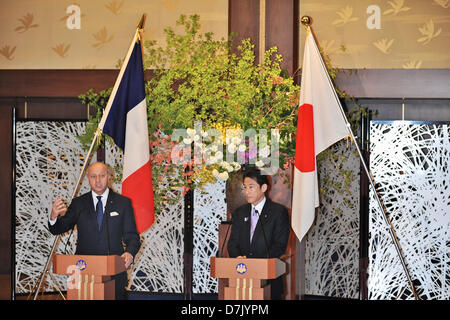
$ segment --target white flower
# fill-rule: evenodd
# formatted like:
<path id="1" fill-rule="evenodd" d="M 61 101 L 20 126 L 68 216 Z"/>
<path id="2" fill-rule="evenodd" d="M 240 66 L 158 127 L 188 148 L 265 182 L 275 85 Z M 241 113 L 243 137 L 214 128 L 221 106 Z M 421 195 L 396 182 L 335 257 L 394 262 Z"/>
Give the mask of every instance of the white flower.
<path id="1" fill-rule="evenodd" d="M 257 160 L 259 161 L 256 161 L 255 165 L 259 168 L 264 167 L 264 162 L 261 160 Z"/>
<path id="2" fill-rule="evenodd" d="M 232 143 L 227 146 L 227 150 L 232 154 L 234 154 L 236 151 L 236 145 Z"/>
<path id="3" fill-rule="evenodd" d="M 184 138 L 183 141 L 186 145 L 188 145 L 192 143 L 192 139 L 188 138 Z"/>
<path id="4" fill-rule="evenodd" d="M 229 177 L 228 172 L 224 171 L 226 172 L 219 173 L 218 177 L 223 181 L 226 181 L 228 178 Z"/>
<path id="5" fill-rule="evenodd" d="M 244 144 L 240 144 L 238 148 L 239 151 L 241 152 L 245 152 L 246 150 L 246 145 Z"/>
<path id="6" fill-rule="evenodd" d="M 224 168 L 229 172 L 233 172 L 234 170 L 233 165 L 232 167 L 229 163 L 225 162 L 222 166 Z"/>
<path id="7" fill-rule="evenodd" d="M 219 151 L 215 153 L 214 158 L 216 159 L 215 161 L 216 163 L 220 161 L 222 161 L 223 157 L 223 152 Z"/>
<path id="8" fill-rule="evenodd" d="M 259 155 L 264 158 L 268 157 L 270 154 L 270 149 L 268 145 L 267 145 L 259 151 Z"/>
<path id="9" fill-rule="evenodd" d="M 193 139 L 194 141 L 198 141 L 200 138 L 200 136 L 196 134 L 197 135 L 194 135 Z"/>
<path id="10" fill-rule="evenodd" d="M 194 136 L 196 132 L 195 133 L 195 129 L 190 128 L 189 127 L 186 131 L 189 136 Z"/>
<path id="11" fill-rule="evenodd" d="M 209 153 L 206 153 L 204 156 L 205 164 L 209 165 L 217 163 L 216 162 L 216 158 Z"/>
<path id="12" fill-rule="evenodd" d="M 220 165 L 220 167 L 230 172 L 234 171 L 233 170 L 233 168 L 228 162 L 224 161 L 221 161 L 219 165 Z"/>
<path id="13" fill-rule="evenodd" d="M 208 136 L 208 132 L 206 131 L 202 131 L 201 133 L 202 137 L 207 137 Z"/>
<path id="14" fill-rule="evenodd" d="M 237 162 L 233 162 L 232 166 L 233 165 L 234 166 L 234 170 L 237 171 L 241 168 L 241 165 Z"/>
<path id="15" fill-rule="evenodd" d="M 203 154 L 205 152 L 205 148 L 203 144 L 199 142 L 194 142 L 194 152 L 197 153 Z"/>
<path id="16" fill-rule="evenodd" d="M 219 175 L 219 173 L 217 169 L 213 169 L 212 172 L 213 176 L 217 179 Z"/>
<path id="17" fill-rule="evenodd" d="M 240 144 L 242 140 L 239 136 L 236 136 L 232 138 L 231 141 L 232 143 L 236 145 Z"/>

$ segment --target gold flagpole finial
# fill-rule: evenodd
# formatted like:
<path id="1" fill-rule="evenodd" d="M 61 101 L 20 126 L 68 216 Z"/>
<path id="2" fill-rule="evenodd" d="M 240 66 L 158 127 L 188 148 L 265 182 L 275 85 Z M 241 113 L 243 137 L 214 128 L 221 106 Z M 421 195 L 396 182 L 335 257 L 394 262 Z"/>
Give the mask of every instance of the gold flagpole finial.
<path id="1" fill-rule="evenodd" d="M 303 16 L 300 21 L 301 21 L 302 24 L 306 27 L 310 26 L 312 23 L 312 18 L 308 16 Z"/>
<path id="2" fill-rule="evenodd" d="M 140 19 L 138 24 L 137 27 L 139 29 L 143 29 L 145 24 L 146 16 L 145 12 Z"/>

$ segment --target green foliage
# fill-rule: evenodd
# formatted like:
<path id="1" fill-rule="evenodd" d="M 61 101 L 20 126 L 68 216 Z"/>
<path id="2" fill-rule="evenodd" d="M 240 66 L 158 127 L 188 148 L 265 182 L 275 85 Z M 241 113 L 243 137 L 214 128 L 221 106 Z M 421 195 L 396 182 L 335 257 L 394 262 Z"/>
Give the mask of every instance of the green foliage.
<path id="1" fill-rule="evenodd" d="M 89 104 L 90 108 L 95 108 L 96 112 L 95 116 L 90 116 L 86 126 L 86 130 L 84 135 L 77 137 L 85 150 L 88 150 L 103 113 L 103 109 L 105 108 L 112 90 L 112 88 L 108 88 L 110 89 L 103 90 L 98 93 L 94 92 L 94 90 L 90 89 L 84 94 L 78 96 L 82 103 L 87 105 Z M 94 150 L 95 150 L 100 146 L 97 144 Z"/>
<path id="2" fill-rule="evenodd" d="M 169 135 L 175 128 L 193 128 L 195 121 L 201 121 L 204 131 L 219 124 L 223 127 L 238 124 L 243 130 L 265 128 L 278 128 L 282 139 L 290 137 L 295 132 L 296 98 L 299 88 L 290 77 L 281 78 L 282 70 L 280 66 L 282 58 L 275 47 L 269 49 L 265 54 L 264 64 L 255 64 L 254 46 L 249 39 L 245 39 L 238 47 L 237 54 L 231 52 L 230 41 L 213 39 L 212 33 L 199 34 L 199 16 L 193 15 L 189 19 L 182 15 L 176 23 L 184 27 L 185 35 L 178 35 L 170 28 L 165 29 L 166 39 L 166 47 L 156 46 L 155 41 L 147 41 L 145 65 L 155 68 L 154 76 L 148 83 L 147 101 L 149 120 L 149 131 L 153 132 L 159 128 Z M 285 152 L 290 151 L 285 147 Z"/>

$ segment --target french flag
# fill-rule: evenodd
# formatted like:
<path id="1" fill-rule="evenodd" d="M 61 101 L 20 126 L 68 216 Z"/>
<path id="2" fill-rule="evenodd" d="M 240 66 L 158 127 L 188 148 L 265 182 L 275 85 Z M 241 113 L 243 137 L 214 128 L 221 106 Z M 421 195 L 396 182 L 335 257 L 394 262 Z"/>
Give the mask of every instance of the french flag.
<path id="1" fill-rule="evenodd" d="M 315 216 L 315 210 L 319 205 L 319 195 L 316 156 L 333 144 L 349 135 L 346 119 L 328 73 L 309 27 L 308 27 L 304 52 L 301 82 L 301 89 L 299 105 L 296 142 L 292 205 L 291 226 L 300 241 L 307 233 L 313 224 Z"/>
<path id="2" fill-rule="evenodd" d="M 136 35 L 128 52 L 105 110 L 106 117 L 104 116 L 99 126 L 105 134 L 110 136 L 118 147 L 122 149 L 124 154 L 123 167 L 122 194 L 130 198 L 134 209 L 137 231 L 141 234 L 154 223 L 154 205 L 152 179 L 150 160 L 146 99 L 144 80 L 144 72 L 142 58 L 142 51 L 140 35 L 137 31 Z"/>

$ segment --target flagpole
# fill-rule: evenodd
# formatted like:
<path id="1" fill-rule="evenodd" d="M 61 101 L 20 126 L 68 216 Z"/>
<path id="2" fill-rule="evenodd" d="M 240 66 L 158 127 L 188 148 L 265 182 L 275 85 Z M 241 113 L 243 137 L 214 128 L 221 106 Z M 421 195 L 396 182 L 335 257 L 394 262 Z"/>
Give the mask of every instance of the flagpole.
<path id="1" fill-rule="evenodd" d="M 116 94 L 122 78 L 136 42 L 142 40 L 140 33 L 144 26 L 146 18 L 146 14 L 143 14 L 140 19 L 134 36 L 115 83 L 107 104 L 93 138 L 89 149 L 84 161 L 83 166 L 71 197 L 71 202 L 78 193 L 88 163 L 89 163 L 96 141 L 101 138 L 103 128 L 105 123 L 113 101 Z M 61 237 L 61 235 L 57 235 L 55 238 L 44 268 L 39 278 L 36 291 L 33 300 L 36 300 L 46 274 L 50 272 L 49 269 L 50 263 L 56 250 L 57 244 Z M 60 293 L 62 292 L 57 288 Z M 33 289 L 36 288 L 36 284 Z"/>
<path id="2" fill-rule="evenodd" d="M 387 214 L 387 210 L 384 205 L 379 194 L 378 193 L 375 186 L 374 178 L 367 166 L 358 144 L 346 116 L 338 96 L 337 95 L 336 90 L 332 90 L 333 92 L 341 113 L 345 121 L 350 136 L 355 141 L 355 145 L 365 172 L 369 180 L 371 186 L 374 192 L 377 203 L 383 213 L 383 218 L 389 229 L 389 233 L 393 242 L 403 268 L 415 300 L 420 300 L 417 294 L 406 264 L 403 252 L 400 245 L 393 225 Z M 323 68 L 327 71 L 327 68 L 319 51 L 310 25 L 312 22 L 311 18 L 307 16 L 303 16 L 301 19 L 301 23 L 306 26 L 307 32 L 310 32 L 313 39 L 315 50 L 316 50 Z M 334 85 L 330 77 L 328 72 L 325 73 L 331 87 L 334 88 Z"/>

